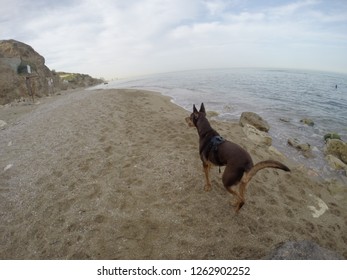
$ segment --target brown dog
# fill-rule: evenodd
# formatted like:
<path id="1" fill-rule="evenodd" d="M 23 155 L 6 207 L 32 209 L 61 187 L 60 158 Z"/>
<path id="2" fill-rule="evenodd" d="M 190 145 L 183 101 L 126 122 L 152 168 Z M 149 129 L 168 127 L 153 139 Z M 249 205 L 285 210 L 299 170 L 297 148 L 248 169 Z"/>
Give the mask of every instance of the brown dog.
<path id="1" fill-rule="evenodd" d="M 222 166 L 226 166 L 222 177 L 223 185 L 229 192 L 235 196 L 237 200 L 235 206 L 237 213 L 245 202 L 245 192 L 247 184 L 258 171 L 265 168 L 275 168 L 287 171 L 291 171 L 288 167 L 278 161 L 270 160 L 262 161 L 254 165 L 251 157 L 247 151 L 235 143 L 225 140 L 213 129 L 207 119 L 204 104 L 202 103 L 199 111 L 193 105 L 193 113 L 185 119 L 190 126 L 196 126 L 199 136 L 199 149 L 200 157 L 202 161 L 206 179 L 205 191 L 209 191 L 211 188 L 211 184 L 209 178 L 209 171 L 212 165 Z M 239 184 L 239 192 L 231 188 Z"/>

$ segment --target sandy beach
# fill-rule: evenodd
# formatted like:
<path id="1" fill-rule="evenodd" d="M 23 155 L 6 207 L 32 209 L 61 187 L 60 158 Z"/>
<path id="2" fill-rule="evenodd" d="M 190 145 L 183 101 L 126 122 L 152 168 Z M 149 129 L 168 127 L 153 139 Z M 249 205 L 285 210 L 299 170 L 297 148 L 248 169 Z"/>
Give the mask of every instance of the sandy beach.
<path id="1" fill-rule="evenodd" d="M 198 136 L 195 128 L 189 128 L 183 119 L 190 114 L 159 94 L 136 90 L 78 90 L 49 98 L 38 99 L 38 104 L 16 104 L 0 107 L 0 119 L 7 123 L 0 132 L 0 259 L 262 259 L 280 242 L 310 240 L 347 258 L 347 188 L 337 183 L 319 182 L 312 172 L 274 152 L 266 146 L 258 146 L 247 139 L 238 123 L 211 121 L 212 126 L 224 137 L 241 145 L 249 151 L 254 162 L 267 159 L 279 160 L 291 168 L 291 173 L 268 169 L 259 172 L 250 183 L 246 197 L 246 203 L 237 215 L 232 208 L 232 197 L 224 188 L 217 167 L 211 171 L 212 191 L 204 192 L 205 181 L 198 150 Z"/>

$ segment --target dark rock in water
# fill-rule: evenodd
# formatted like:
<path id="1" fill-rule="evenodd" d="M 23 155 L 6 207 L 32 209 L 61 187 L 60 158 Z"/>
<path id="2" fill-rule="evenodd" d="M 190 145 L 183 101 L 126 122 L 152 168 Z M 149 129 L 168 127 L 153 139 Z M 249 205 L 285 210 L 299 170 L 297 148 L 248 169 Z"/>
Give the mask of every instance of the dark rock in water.
<path id="1" fill-rule="evenodd" d="M 283 122 L 288 123 L 290 122 L 290 119 L 282 117 L 278 119 Z"/>
<path id="2" fill-rule="evenodd" d="M 303 151 L 307 151 L 311 150 L 311 145 L 307 143 L 300 143 L 300 141 L 296 138 L 291 138 L 287 140 L 289 145 L 294 147 L 299 150 Z"/>
<path id="3" fill-rule="evenodd" d="M 314 121 L 312 119 L 304 118 L 305 119 L 301 119 L 300 122 L 305 124 L 309 126 L 314 126 Z"/>
<path id="4" fill-rule="evenodd" d="M 240 120 L 239 122 L 242 127 L 246 125 L 244 124 L 249 124 L 253 126 L 257 129 L 261 131 L 268 132 L 270 128 L 269 124 L 261 117 L 257 114 L 252 112 L 243 112 L 241 115 Z"/>
<path id="5" fill-rule="evenodd" d="M 300 143 L 300 141 L 296 138 L 292 138 L 288 139 L 288 144 L 293 147 L 302 152 L 305 157 L 308 158 L 313 158 L 314 156 L 312 152 L 312 148 L 310 144 L 306 143 Z"/>
<path id="6" fill-rule="evenodd" d="M 335 252 L 321 247 L 316 243 L 312 241 L 304 240 L 302 241 L 290 241 L 279 243 L 274 250 L 268 255 L 263 259 L 270 260 L 344 260 L 343 256 Z"/>
<path id="7" fill-rule="evenodd" d="M 339 134 L 335 133 L 328 133 L 324 135 L 324 140 L 327 141 L 329 139 L 336 139 L 341 140 L 341 138 Z"/>

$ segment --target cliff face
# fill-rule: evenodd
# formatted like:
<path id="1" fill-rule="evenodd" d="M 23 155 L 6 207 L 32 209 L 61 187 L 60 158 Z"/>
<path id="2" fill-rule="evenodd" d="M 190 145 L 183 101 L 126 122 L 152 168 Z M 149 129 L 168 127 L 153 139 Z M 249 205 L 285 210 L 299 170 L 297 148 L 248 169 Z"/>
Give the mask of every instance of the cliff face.
<path id="1" fill-rule="evenodd" d="M 102 82 L 102 80 L 92 78 L 88 75 L 76 74 L 71 74 L 70 77 L 76 77 L 69 80 L 60 77 L 59 73 L 50 70 L 45 64 L 45 59 L 30 46 L 24 43 L 14 40 L 0 40 L 0 105 L 8 103 L 16 99 L 23 97 L 27 98 L 33 95 L 36 97 L 40 97 L 51 94 L 62 89 L 91 86 Z"/>
<path id="2" fill-rule="evenodd" d="M 21 42 L 13 40 L 0 40 L 0 104 L 5 104 L 17 98 L 24 97 L 33 94 L 36 96 L 43 96 L 53 92 L 54 82 L 56 79 L 47 66 L 45 66 L 45 59 L 30 46 Z"/>

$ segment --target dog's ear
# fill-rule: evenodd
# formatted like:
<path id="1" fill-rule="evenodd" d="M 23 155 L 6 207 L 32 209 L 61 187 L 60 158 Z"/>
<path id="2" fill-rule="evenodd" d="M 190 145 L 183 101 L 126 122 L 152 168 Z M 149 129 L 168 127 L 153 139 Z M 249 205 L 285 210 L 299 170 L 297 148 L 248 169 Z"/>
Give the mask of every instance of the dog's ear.
<path id="1" fill-rule="evenodd" d="M 198 111 L 195 106 L 195 103 L 193 106 L 193 113 L 198 113 Z"/>
<path id="2" fill-rule="evenodd" d="M 205 108 L 203 103 L 201 103 L 200 111 L 198 112 L 206 113 Z"/>

